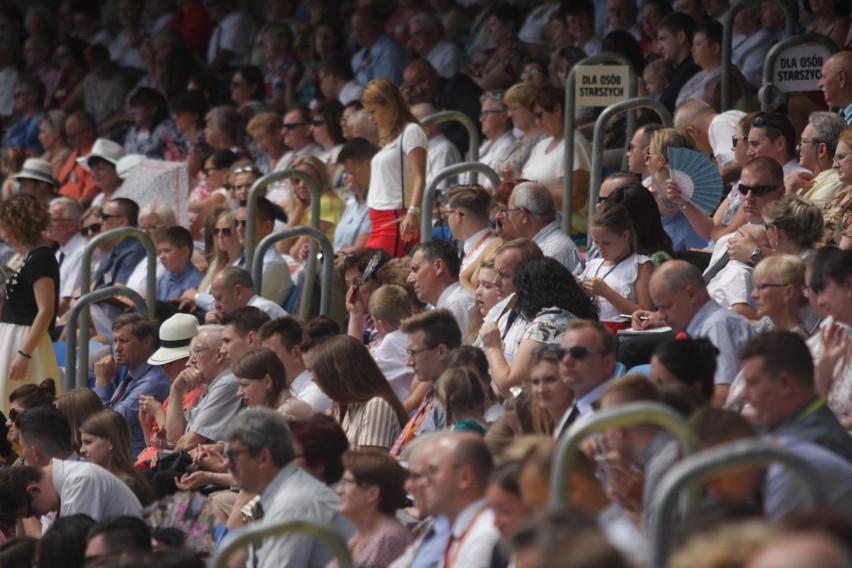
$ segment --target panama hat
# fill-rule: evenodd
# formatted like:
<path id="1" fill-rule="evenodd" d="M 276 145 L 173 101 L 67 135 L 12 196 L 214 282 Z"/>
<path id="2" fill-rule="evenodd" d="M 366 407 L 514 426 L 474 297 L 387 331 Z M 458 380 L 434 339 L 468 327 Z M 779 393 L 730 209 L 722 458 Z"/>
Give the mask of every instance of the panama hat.
<path id="1" fill-rule="evenodd" d="M 55 187 L 59 185 L 58 181 L 52 176 L 52 167 L 50 163 L 40 158 L 29 158 L 24 163 L 21 171 L 11 176 L 14 179 L 32 179 L 49 183 Z"/>
<path id="2" fill-rule="evenodd" d="M 185 358 L 190 356 L 190 347 L 191 341 L 198 333 L 198 319 L 192 315 L 179 313 L 166 320 L 159 329 L 160 347 L 147 361 L 150 365 L 162 365 Z"/>
<path id="3" fill-rule="evenodd" d="M 91 151 L 88 155 L 76 159 L 78 164 L 86 170 L 90 172 L 89 161 L 93 158 L 100 158 L 116 166 L 118 161 L 123 155 L 123 147 L 117 143 L 107 139 L 97 139 L 94 144 Z"/>

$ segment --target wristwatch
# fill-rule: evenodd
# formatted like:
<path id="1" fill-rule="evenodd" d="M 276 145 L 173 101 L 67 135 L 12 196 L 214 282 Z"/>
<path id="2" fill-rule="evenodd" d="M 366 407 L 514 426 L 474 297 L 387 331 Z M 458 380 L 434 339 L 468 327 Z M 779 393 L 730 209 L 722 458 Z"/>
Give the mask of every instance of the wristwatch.
<path id="1" fill-rule="evenodd" d="M 750 258 L 751 263 L 754 265 L 758 264 L 763 258 L 762 251 L 762 246 L 758 245 L 752 252 Z"/>
<path id="2" fill-rule="evenodd" d="M 408 209 L 407 213 L 412 215 L 419 216 L 421 212 L 421 208 L 414 206 L 410 206 Z"/>

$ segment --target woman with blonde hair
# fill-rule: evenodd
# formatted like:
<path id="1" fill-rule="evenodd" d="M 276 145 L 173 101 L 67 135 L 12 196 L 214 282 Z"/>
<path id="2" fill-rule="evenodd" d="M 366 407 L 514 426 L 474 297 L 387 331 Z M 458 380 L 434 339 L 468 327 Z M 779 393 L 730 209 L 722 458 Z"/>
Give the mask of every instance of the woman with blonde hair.
<path id="1" fill-rule="evenodd" d="M 318 346 L 311 374 L 318 387 L 333 401 L 332 414 L 340 423 L 353 449 L 379 449 L 388 451 L 408 418 L 406 411 L 369 352 L 362 342 L 348 335 L 335 335 Z"/>
<path id="2" fill-rule="evenodd" d="M 80 428 L 81 439 L 82 443 L 81 454 L 91 462 L 102 467 L 123 481 L 135 494 L 143 506 L 150 504 L 155 498 L 153 491 L 147 481 L 134 466 L 130 453 L 130 440 L 131 434 L 129 426 L 121 415 L 112 410 L 103 410 L 87 418 Z"/>
<path id="3" fill-rule="evenodd" d="M 331 177 L 325 164 L 317 157 L 310 155 L 296 157 L 290 168 L 304 173 L 314 180 L 319 190 L 320 196 L 320 209 L 319 230 L 325 234 L 333 246 L 335 228 L 341 217 L 346 204 L 332 191 Z M 311 226 L 311 212 L 312 196 L 307 184 L 299 178 L 292 178 L 290 201 L 288 212 L 288 227 Z M 282 240 L 276 246 L 281 254 L 287 254 L 300 261 L 305 261 L 309 250 L 310 238 L 306 236 Z"/>
<path id="4" fill-rule="evenodd" d="M 503 180 L 509 180 L 519 177 L 521 171 L 528 160 L 533 149 L 546 135 L 544 128 L 534 117 L 534 94 L 537 88 L 529 83 L 522 82 L 511 86 L 506 92 L 503 99 L 507 109 L 507 116 L 512 122 L 514 128 L 524 133 L 515 143 L 515 147 L 506 158 L 501 174 Z"/>
<path id="5" fill-rule="evenodd" d="M 821 210 L 806 199 L 794 194 L 787 194 L 777 200 L 770 202 L 765 206 L 762 214 L 768 243 L 773 250 L 780 254 L 796 255 L 804 259 L 810 255 L 823 238 L 824 228 L 824 219 Z"/>
<path id="6" fill-rule="evenodd" d="M 767 257 L 755 267 L 753 275 L 753 289 L 751 295 L 755 302 L 758 317 L 771 319 L 773 329 L 793 331 L 806 338 L 810 336 L 811 332 L 803 319 L 803 311 L 806 316 L 810 312 L 808 299 L 805 295 L 805 269 L 803 260 L 797 255 L 785 254 Z M 813 328 L 819 323 L 819 318 L 814 317 Z"/>
<path id="7" fill-rule="evenodd" d="M 243 249 L 237 236 L 237 225 L 236 216 L 233 211 L 225 211 L 217 219 L 212 230 L 214 238 L 214 251 L 213 258 L 204 276 L 197 289 L 190 289 L 184 292 L 181 298 L 181 308 L 191 306 L 206 311 L 213 309 L 214 301 L 210 291 L 213 279 L 222 269 L 232 265 L 243 255 Z"/>
<path id="8" fill-rule="evenodd" d="M 4 241 L 23 254 L 22 264 L 9 274 L 5 283 L 5 298 L 0 315 L 0 345 L 5 346 L 0 352 L 0 400 L 6 401 L 11 391 L 20 384 L 39 384 L 46 378 L 60 378 L 52 343 L 48 333 L 55 325 L 59 296 L 59 269 L 57 260 L 44 235 L 51 218 L 46 205 L 31 195 L 23 193 L 0 203 L 0 232 Z"/>
<path id="9" fill-rule="evenodd" d="M 419 220 L 422 208 L 433 206 L 422 202 L 425 189 L 428 139 L 424 130 L 412 113 L 399 88 L 387 79 L 376 79 L 367 84 L 362 93 L 361 100 L 370 120 L 378 127 L 380 151 L 371 160 L 371 177 L 367 200 L 373 229 L 366 245 L 369 248 L 382 248 L 395 257 L 405 256 L 407 247 L 419 241 Z"/>
<path id="10" fill-rule="evenodd" d="M 72 437 L 71 441 L 75 452 L 80 453 L 82 444 L 80 432 L 80 427 L 88 418 L 104 409 L 103 403 L 95 392 L 88 388 L 75 388 L 56 399 L 55 405 L 68 421 Z"/>

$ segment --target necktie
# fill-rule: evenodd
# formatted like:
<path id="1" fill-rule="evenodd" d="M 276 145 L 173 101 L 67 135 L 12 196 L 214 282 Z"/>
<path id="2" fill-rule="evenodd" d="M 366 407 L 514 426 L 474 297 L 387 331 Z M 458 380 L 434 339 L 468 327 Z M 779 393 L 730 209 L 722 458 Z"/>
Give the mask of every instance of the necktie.
<path id="1" fill-rule="evenodd" d="M 60 255 L 58 261 L 58 266 L 60 266 L 61 267 L 66 255 L 65 254 L 65 253 L 60 250 Z"/>
<path id="2" fill-rule="evenodd" d="M 579 411 L 577 405 L 573 405 L 568 418 L 562 428 L 560 432 L 558 437 L 561 437 L 571 426 L 575 422 L 579 416 Z"/>
<path id="3" fill-rule="evenodd" d="M 125 393 L 129 385 L 134 378 L 128 374 L 119 386 L 119 387 L 114 394 L 110 402 L 109 407 L 114 408 L 118 403 L 121 399 Z"/>
<path id="4" fill-rule="evenodd" d="M 704 273 L 703 278 L 706 284 L 708 283 L 730 262 L 730 258 L 726 251 L 726 253 L 719 260 Z"/>
<path id="5" fill-rule="evenodd" d="M 255 507 L 253 516 L 255 521 L 258 521 L 264 518 L 265 512 L 260 501 L 258 501 Z"/>

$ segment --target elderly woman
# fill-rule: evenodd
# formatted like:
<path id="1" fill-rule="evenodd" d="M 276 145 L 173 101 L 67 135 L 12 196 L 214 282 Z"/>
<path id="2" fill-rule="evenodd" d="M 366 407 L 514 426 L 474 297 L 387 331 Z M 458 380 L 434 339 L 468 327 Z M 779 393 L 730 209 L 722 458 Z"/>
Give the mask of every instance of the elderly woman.
<path id="1" fill-rule="evenodd" d="M 516 140 L 515 145 L 498 172 L 505 179 L 513 179 L 519 177 L 521 171 L 529 158 L 533 148 L 546 136 L 544 129 L 533 116 L 533 95 L 536 90 L 530 83 L 518 83 L 509 88 L 505 93 L 503 99 L 507 113 L 507 118 L 512 121 L 514 129 L 522 133 L 521 138 Z"/>
<path id="2" fill-rule="evenodd" d="M 99 192 L 92 201 L 92 206 L 99 206 L 110 201 L 122 183 L 122 179 L 118 176 L 116 165 L 123 154 L 123 149 L 119 144 L 107 139 L 99 138 L 95 142 L 90 153 L 83 157 L 77 159 L 80 166 L 91 173 L 93 183 Z"/>
<path id="3" fill-rule="evenodd" d="M 243 145 L 244 136 L 243 129 L 243 120 L 240 114 L 233 107 L 219 106 L 211 109 L 206 116 L 206 132 L 207 143 L 215 150 L 222 150 L 227 149 L 243 156 L 249 156 Z"/>
<path id="4" fill-rule="evenodd" d="M 356 526 L 356 533 L 350 538 L 348 543 L 353 562 L 357 565 L 383 568 L 388 566 L 403 553 L 413 537 L 410 531 L 395 517 L 397 510 L 404 506 L 406 500 L 404 486 L 407 473 L 390 455 L 373 452 L 360 452 L 350 451 L 343 455 L 344 472 L 337 490 L 340 500 L 339 511 Z M 335 568 L 339 565 L 336 560 L 329 563 L 328 568 Z"/>
<path id="5" fill-rule="evenodd" d="M 500 172 L 516 145 L 516 139 L 513 133 L 512 120 L 509 116 L 508 108 L 504 100 L 504 91 L 487 91 L 480 98 L 481 106 L 480 119 L 481 129 L 487 140 L 481 147 L 479 161 L 490 167 L 496 172 Z M 485 179 L 482 183 L 489 183 Z"/>
<path id="6" fill-rule="evenodd" d="M 264 174 L 274 171 L 276 165 L 286 152 L 282 137 L 282 129 L 283 125 L 281 115 L 271 112 L 264 112 L 255 115 L 248 123 L 246 129 L 256 147 L 262 154 L 256 162 L 258 169 Z"/>
<path id="7" fill-rule="evenodd" d="M 823 214 L 825 221 L 825 242 L 832 242 L 847 250 L 852 248 L 852 129 L 846 129 L 841 134 L 835 153 L 832 167 L 838 171 L 839 178 L 845 185 L 823 208 Z"/>

